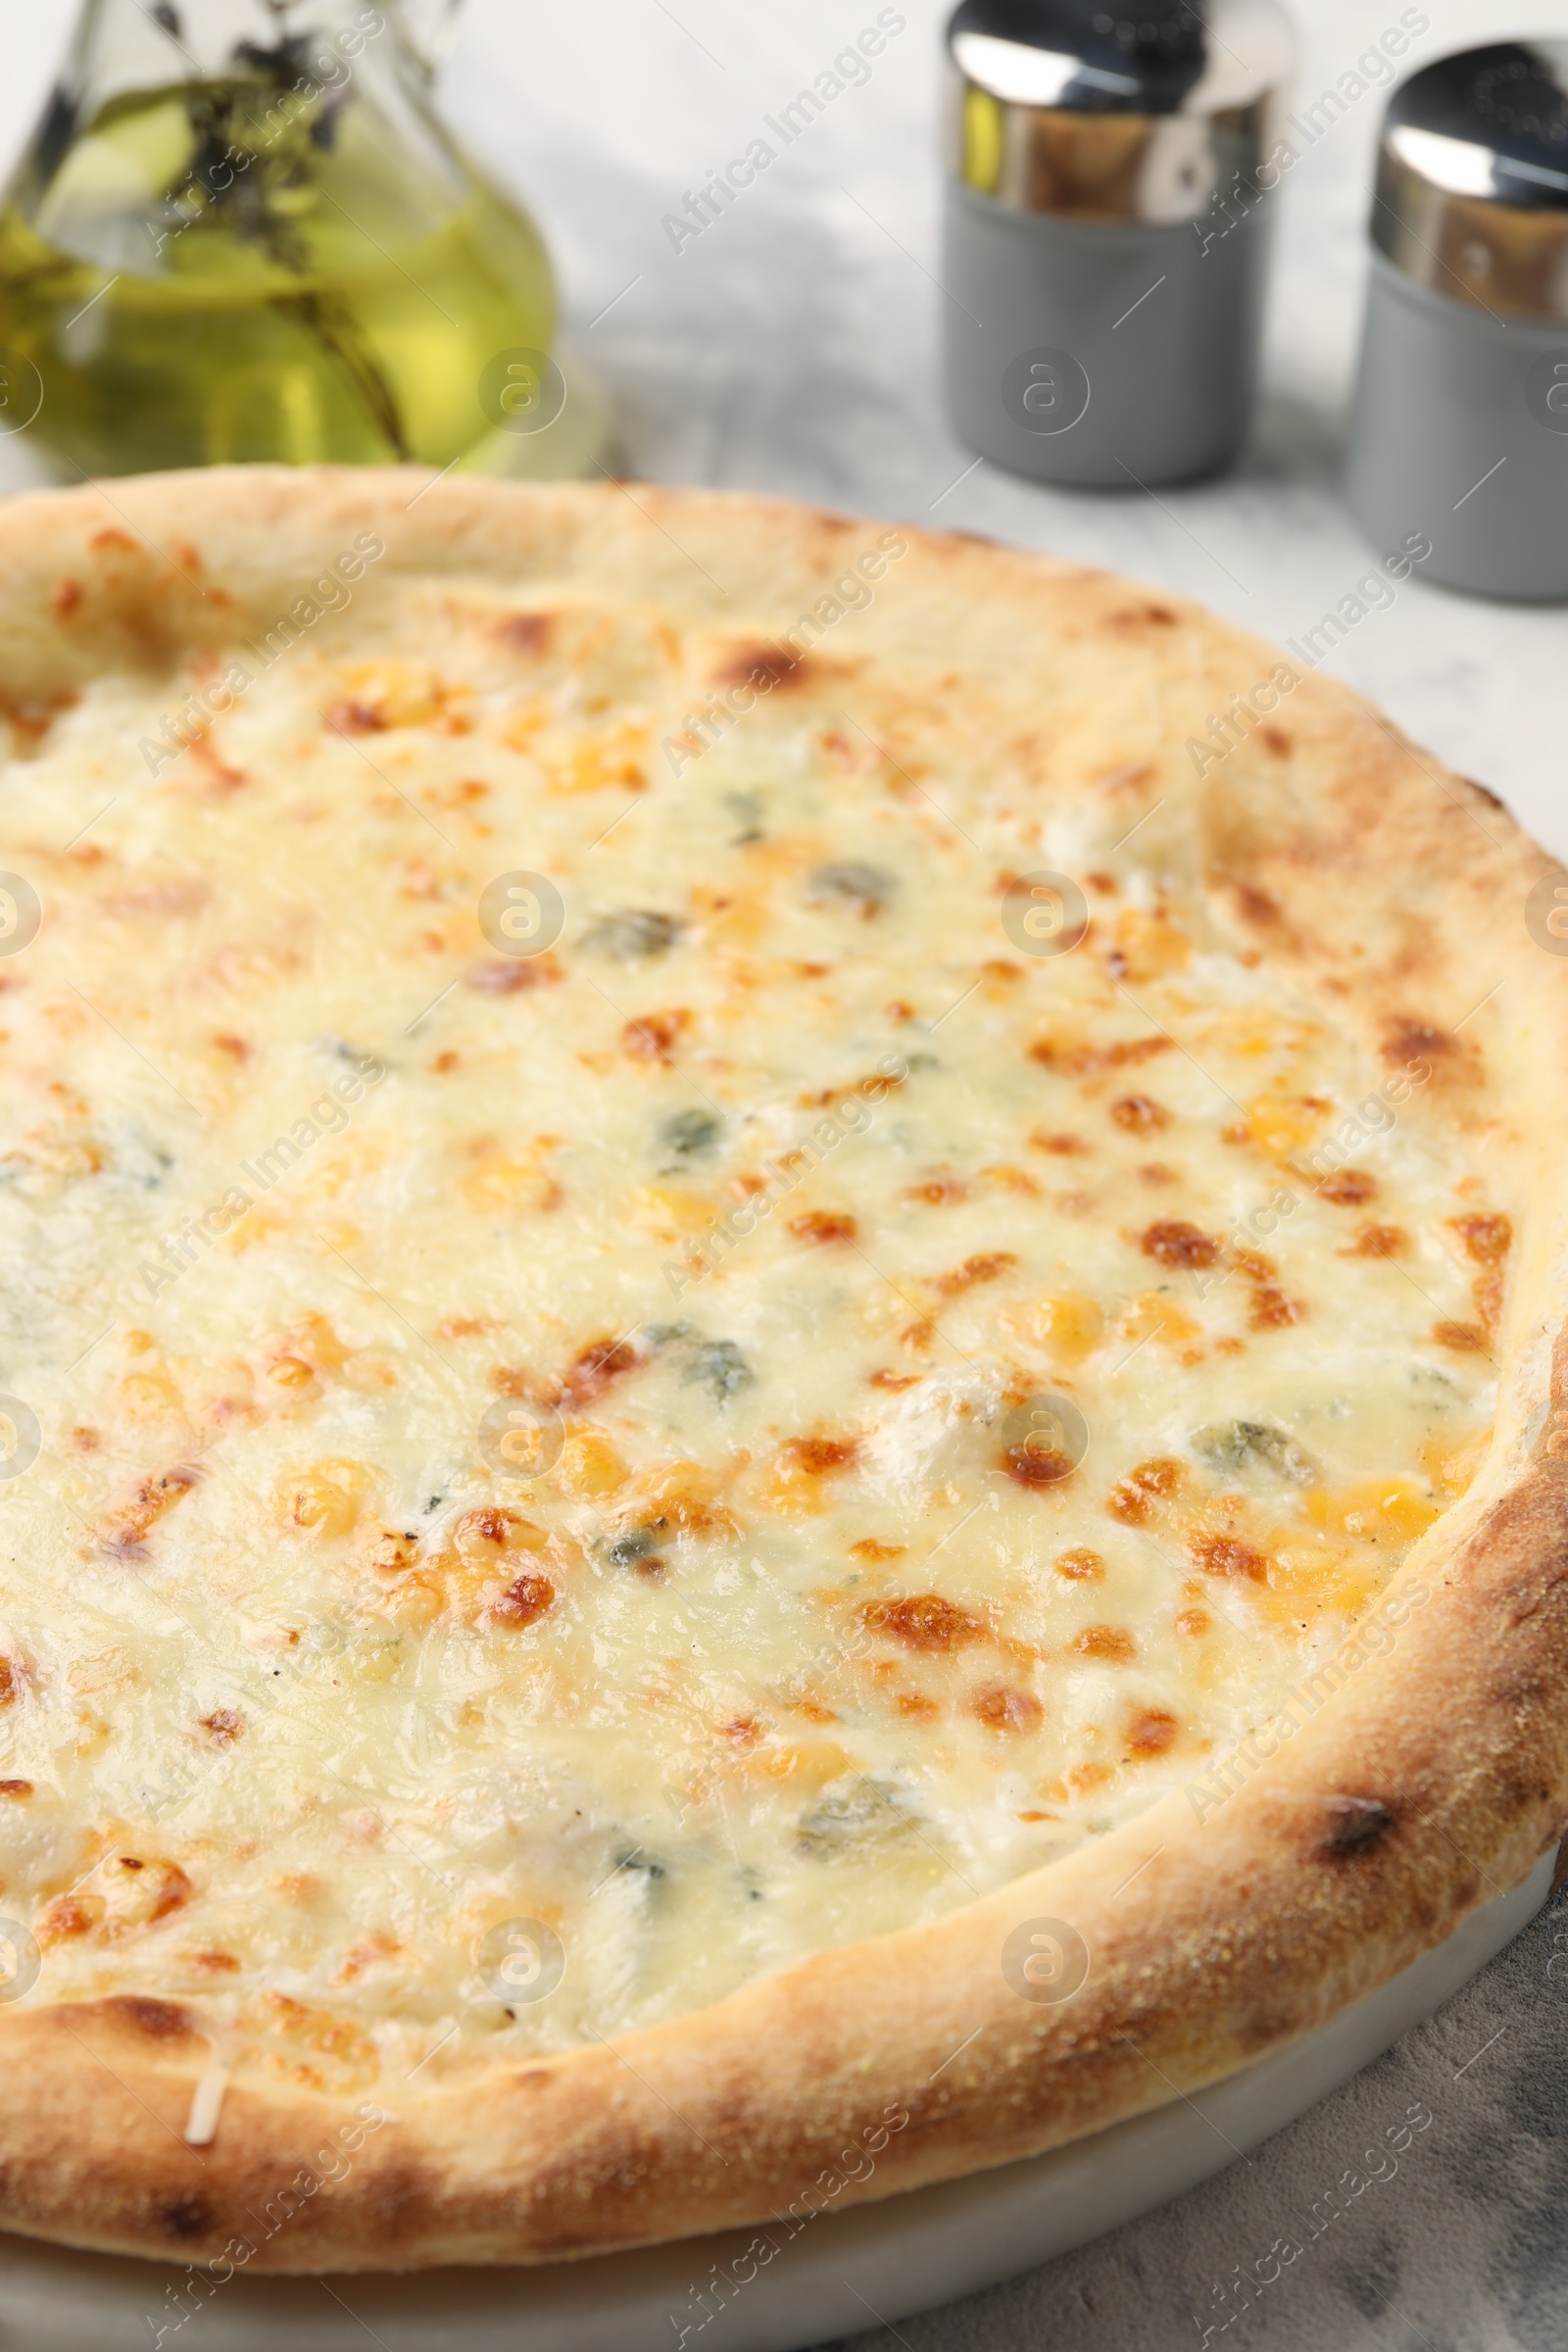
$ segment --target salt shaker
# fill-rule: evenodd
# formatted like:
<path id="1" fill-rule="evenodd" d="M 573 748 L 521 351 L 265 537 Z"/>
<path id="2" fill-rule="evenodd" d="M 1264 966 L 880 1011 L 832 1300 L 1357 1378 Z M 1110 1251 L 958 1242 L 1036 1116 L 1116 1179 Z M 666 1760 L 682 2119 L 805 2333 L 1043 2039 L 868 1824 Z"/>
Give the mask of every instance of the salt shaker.
<path id="1" fill-rule="evenodd" d="M 1353 416 L 1349 494 L 1355 516 L 1380 553 L 1422 531 L 1433 545 L 1424 575 L 1490 597 L 1568 599 L 1568 40 L 1494 43 L 1442 60 L 1411 76 L 1391 97 L 1382 133 L 1372 226 L 1371 278 Z"/>
<path id="2" fill-rule="evenodd" d="M 1165 0 L 1132 18 L 1086 0 L 964 0 L 949 25 L 951 118 L 944 271 L 947 397 L 954 429 L 971 449 L 1015 472 L 1057 484 L 1093 487 L 1152 486 L 1203 475 L 1227 464 L 1245 435 L 1253 402 L 1274 187 L 1293 159 L 1279 120 L 1294 46 L 1288 21 L 1274 0 Z"/>

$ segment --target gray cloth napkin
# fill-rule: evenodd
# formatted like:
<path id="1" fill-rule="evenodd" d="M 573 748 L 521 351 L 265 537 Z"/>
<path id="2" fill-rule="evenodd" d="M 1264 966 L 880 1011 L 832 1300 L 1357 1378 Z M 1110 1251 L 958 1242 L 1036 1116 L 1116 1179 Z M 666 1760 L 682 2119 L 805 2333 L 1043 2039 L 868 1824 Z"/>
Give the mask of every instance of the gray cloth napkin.
<path id="1" fill-rule="evenodd" d="M 1450 2002 L 1356 2078 L 1243 2161 L 1174 2202 L 1044 2268 L 942 2310 L 867 2332 L 825 2352 L 1563 2352 L 1568 2345 L 1568 1886 L 1529 1928 Z M 1389 2128 L 1426 2112 L 1402 2156 L 1387 2155 Z M 1237 2271 L 1279 2275 L 1242 2302 Z"/>

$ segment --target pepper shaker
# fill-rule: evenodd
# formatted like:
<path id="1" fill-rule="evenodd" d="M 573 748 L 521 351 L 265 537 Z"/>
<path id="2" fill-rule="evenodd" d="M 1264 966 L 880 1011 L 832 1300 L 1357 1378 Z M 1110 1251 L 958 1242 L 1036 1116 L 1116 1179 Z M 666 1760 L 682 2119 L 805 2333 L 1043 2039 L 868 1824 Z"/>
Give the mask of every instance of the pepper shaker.
<path id="1" fill-rule="evenodd" d="M 1348 497 L 1361 528 L 1382 553 L 1422 531 L 1433 544 L 1425 574 L 1446 585 L 1490 596 L 1548 600 L 1568 598 L 1568 40 L 1496 43 L 1444 59 L 1411 76 L 1391 97 L 1383 126 L 1372 226 L 1371 278 L 1353 416 Z"/>
<path id="2" fill-rule="evenodd" d="M 1279 121 L 1294 40 L 1276 0 L 1169 0 L 1132 21 L 1090 0 L 963 0 L 948 27 L 951 108 L 944 275 L 948 407 L 955 430 L 971 449 L 1015 472 L 1053 483 L 1096 488 L 1171 483 L 1215 471 L 1233 458 L 1247 429 L 1254 396 L 1271 220 L 1270 192 L 1288 167 Z"/>

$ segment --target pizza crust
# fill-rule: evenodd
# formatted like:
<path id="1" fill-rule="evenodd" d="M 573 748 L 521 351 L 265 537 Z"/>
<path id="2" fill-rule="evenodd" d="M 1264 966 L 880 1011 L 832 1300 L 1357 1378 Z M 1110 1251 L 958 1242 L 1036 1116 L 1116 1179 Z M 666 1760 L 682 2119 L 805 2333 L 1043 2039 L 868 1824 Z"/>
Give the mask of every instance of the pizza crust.
<path id="1" fill-rule="evenodd" d="M 777 2230 L 820 2202 L 854 2203 L 1038 2152 L 1201 2086 L 1306 2033 L 1399 1971 L 1530 1870 L 1568 1819 L 1568 1351 L 1558 1157 L 1568 1122 L 1568 971 L 1529 939 L 1523 902 L 1550 864 L 1480 789 L 1444 773 L 1341 686 L 1310 676 L 1292 692 L 1293 760 L 1218 762 L 1182 811 L 1216 902 L 1377 1047 L 1419 1038 L 1459 1115 L 1494 1130 L 1529 1175 L 1495 1441 L 1479 1484 L 1419 1542 L 1387 1598 L 1405 1610 L 1295 1733 L 1236 1770 L 1234 1793 L 1200 1807 L 1184 1791 L 1069 1856 L 930 1926 L 822 1953 L 696 2013 L 607 2046 L 435 2085 L 384 2082 L 360 2104 L 232 2082 L 206 2146 L 182 2138 L 214 2050 L 178 2002 L 128 1998 L 0 2010 L 9 2089 L 0 2123 L 0 2223 L 73 2244 L 284 2273 L 557 2260 L 757 2222 Z M 8 588 L 0 619 L 0 693 L 33 703 L 118 663 L 144 669 L 270 619 L 284 592 L 368 528 L 385 539 L 392 569 L 604 581 L 768 640 L 831 581 L 854 524 L 783 504 L 650 488 L 508 489 L 388 473 L 234 469 L 15 500 L 0 516 Z M 912 550 L 840 656 L 954 670 L 1005 703 L 1040 632 L 1077 639 L 1097 676 L 1119 636 L 1160 631 L 1165 737 L 1185 741 L 1278 658 L 1197 609 L 1097 573 L 958 539 L 907 532 Z M 1038 1920 L 1064 1924 L 1088 1955 L 1085 1982 L 1063 2000 L 1020 1998 L 1002 1971 L 1006 1938 Z M 94 531 L 137 537 L 84 628 L 50 594 L 83 566 Z"/>

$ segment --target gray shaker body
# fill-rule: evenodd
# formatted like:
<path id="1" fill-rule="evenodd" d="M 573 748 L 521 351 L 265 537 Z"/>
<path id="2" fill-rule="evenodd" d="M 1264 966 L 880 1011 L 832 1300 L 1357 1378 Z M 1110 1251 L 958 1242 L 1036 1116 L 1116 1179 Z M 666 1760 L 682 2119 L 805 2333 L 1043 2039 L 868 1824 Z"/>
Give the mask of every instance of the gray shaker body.
<path id="1" fill-rule="evenodd" d="M 1411 76 L 1391 97 L 1381 132 L 1370 285 L 1353 416 L 1348 491 L 1353 514 L 1380 553 L 1389 553 L 1417 531 L 1432 542 L 1425 574 L 1447 586 L 1494 597 L 1568 600 L 1568 40 L 1500 41 L 1444 58 Z"/>
<path id="2" fill-rule="evenodd" d="M 956 434 L 977 454 L 1031 478 L 1088 489 L 1152 487 L 1209 474 L 1233 460 L 1248 427 L 1255 394 L 1273 199 L 1283 167 L 1283 89 L 1295 44 L 1276 0 L 1157 0 L 1135 16 L 1095 8 L 1092 0 L 963 0 L 949 24 L 949 124 L 943 305 L 947 408 Z"/>
<path id="3" fill-rule="evenodd" d="M 1021 475 L 1077 488 L 1117 488 L 1173 483 L 1214 472 L 1234 460 L 1254 403 L 1273 207 L 1265 199 L 1227 230 L 1200 223 L 1105 223 L 1010 210 L 952 179 L 947 190 L 944 284 L 953 291 L 946 306 L 946 393 L 953 428 L 971 450 Z"/>
<path id="4" fill-rule="evenodd" d="M 1568 325 L 1496 318 L 1416 283 L 1375 252 L 1352 421 L 1349 498 L 1359 526 L 1381 554 L 1396 552 L 1412 532 L 1425 532 L 1433 548 L 1422 576 L 1475 594 L 1526 600 L 1568 600 Z"/>

